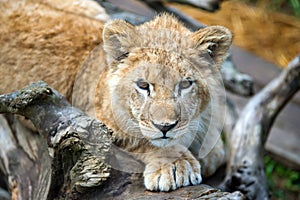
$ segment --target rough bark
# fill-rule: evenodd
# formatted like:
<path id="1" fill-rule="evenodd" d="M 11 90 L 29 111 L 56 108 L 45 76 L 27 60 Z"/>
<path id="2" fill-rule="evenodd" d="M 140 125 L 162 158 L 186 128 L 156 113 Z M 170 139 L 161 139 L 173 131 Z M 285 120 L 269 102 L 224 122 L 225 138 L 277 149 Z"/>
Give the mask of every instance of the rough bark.
<path id="1" fill-rule="evenodd" d="M 37 82 L 11 94 L 0 96 L 0 112 L 23 115 L 32 121 L 39 134 L 25 127 L 11 115 L 0 115 L 0 139 L 1 157 L 0 155 L 1 171 L 5 176 L 12 199 L 138 199 L 164 199 L 169 198 L 184 199 L 188 197 L 196 199 L 243 199 L 243 195 L 239 192 L 231 193 L 223 192 L 205 185 L 182 188 L 176 191 L 168 193 L 154 193 L 145 191 L 141 175 L 130 174 L 111 169 L 110 164 L 114 162 L 121 156 L 123 166 L 137 162 L 113 146 L 111 132 L 103 123 L 91 118 L 72 106 L 58 93 L 43 82 Z M 4 191 L 3 197 L 7 198 L 7 192 Z M 127 156 L 126 163 L 124 163 L 124 156 Z"/>
<path id="2" fill-rule="evenodd" d="M 266 86 L 250 100 L 241 113 L 233 129 L 232 133 L 228 134 L 226 140 L 228 142 L 229 154 L 227 165 L 227 170 L 225 179 L 222 185 L 222 188 L 227 191 L 234 191 L 238 190 L 243 192 L 250 199 L 255 199 L 259 200 L 264 199 L 268 199 L 269 195 L 264 169 L 264 163 L 263 156 L 264 150 L 263 146 L 269 133 L 273 123 L 276 117 L 280 111 L 300 88 L 300 56 L 298 56 L 290 63 L 287 69 L 283 70 L 279 77 L 276 78 Z"/>
<path id="3" fill-rule="evenodd" d="M 87 116 L 79 110 L 73 107 L 58 93 L 42 82 L 38 82 L 23 89 L 7 95 L 0 95 L 0 112 L 5 113 L 19 114 L 26 117 L 31 120 L 38 131 L 42 136 L 30 130 L 24 128 L 17 120 L 10 116 L 5 118 L 1 116 L 1 145 L 1 170 L 6 174 L 12 198 L 15 199 L 35 199 L 76 198 L 76 195 L 88 188 L 100 185 L 109 177 L 110 167 L 106 161 L 112 140 L 111 135 L 111 131 L 102 123 Z"/>

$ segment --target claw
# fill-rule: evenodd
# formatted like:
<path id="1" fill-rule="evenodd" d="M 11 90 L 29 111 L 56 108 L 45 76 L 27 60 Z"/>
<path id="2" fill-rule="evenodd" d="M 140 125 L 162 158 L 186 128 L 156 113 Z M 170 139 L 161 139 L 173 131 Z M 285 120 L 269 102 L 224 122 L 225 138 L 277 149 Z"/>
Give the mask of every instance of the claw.
<path id="1" fill-rule="evenodd" d="M 190 162 L 186 160 L 177 160 L 176 162 L 167 164 L 163 166 L 160 166 L 158 170 L 155 170 L 153 165 L 149 164 L 147 165 L 144 174 L 144 178 L 145 186 L 148 190 L 155 191 L 167 191 L 174 190 L 183 186 L 194 185 L 200 184 L 202 180 L 200 166 L 199 161 L 193 160 Z"/>

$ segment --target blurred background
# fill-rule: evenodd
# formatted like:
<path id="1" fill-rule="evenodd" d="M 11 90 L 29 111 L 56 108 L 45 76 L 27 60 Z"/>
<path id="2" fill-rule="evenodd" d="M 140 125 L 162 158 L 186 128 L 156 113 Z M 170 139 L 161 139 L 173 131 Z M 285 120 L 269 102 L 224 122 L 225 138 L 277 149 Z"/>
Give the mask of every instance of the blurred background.
<path id="1" fill-rule="evenodd" d="M 239 47 L 241 47 L 283 68 L 300 52 L 300 0 L 227 0 L 222 3 L 220 10 L 213 13 L 208 12 L 189 6 L 181 5 L 173 3 L 168 5 L 172 5 L 186 14 L 191 16 L 201 22 L 208 25 L 223 25 L 233 31 L 234 35 L 234 44 Z"/>

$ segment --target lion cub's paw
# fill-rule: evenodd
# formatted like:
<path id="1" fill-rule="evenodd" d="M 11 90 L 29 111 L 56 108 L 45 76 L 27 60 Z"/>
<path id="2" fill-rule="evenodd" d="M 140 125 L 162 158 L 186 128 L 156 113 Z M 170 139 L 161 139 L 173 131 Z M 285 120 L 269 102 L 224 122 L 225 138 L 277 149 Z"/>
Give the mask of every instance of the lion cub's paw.
<path id="1" fill-rule="evenodd" d="M 186 160 L 182 159 L 182 160 L 179 159 L 174 162 L 161 164 L 158 162 L 154 162 L 147 165 L 144 172 L 144 182 L 146 189 L 153 191 L 167 191 L 174 190 L 178 188 L 183 186 L 194 185 L 200 184 L 202 180 L 201 173 L 201 169 L 200 165 L 198 161 L 194 159 Z"/>

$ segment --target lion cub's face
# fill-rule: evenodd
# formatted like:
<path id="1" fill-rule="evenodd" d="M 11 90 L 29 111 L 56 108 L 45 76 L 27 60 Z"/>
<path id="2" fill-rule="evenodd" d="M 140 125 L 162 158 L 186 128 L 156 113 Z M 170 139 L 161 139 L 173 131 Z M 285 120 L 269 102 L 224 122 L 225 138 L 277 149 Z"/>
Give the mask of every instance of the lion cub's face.
<path id="1" fill-rule="evenodd" d="M 175 139 L 179 139 L 185 134 L 197 130 L 197 125 L 196 120 L 192 121 L 197 118 L 201 111 L 206 106 L 208 99 L 207 86 L 197 77 L 201 77 L 197 69 L 185 59 L 173 52 L 169 52 L 159 49 L 147 49 L 140 49 L 128 56 L 127 61 L 129 65 L 134 66 L 125 79 L 120 81 L 121 84 L 131 85 L 126 89 L 122 88 L 122 91 L 126 91 L 129 105 L 130 112 L 135 120 L 143 136 L 150 140 L 154 145 L 161 146 L 168 144 Z M 131 59 L 135 60 L 139 57 L 138 62 L 130 62 Z"/>
<path id="2" fill-rule="evenodd" d="M 217 72 L 220 64 L 224 58 L 231 41 L 231 36 L 228 30 L 219 26 L 211 30 L 204 29 L 200 32 L 191 33 L 172 17 L 167 15 L 163 15 L 146 24 L 136 27 L 122 21 L 113 21 L 104 28 L 104 48 L 108 55 L 107 60 L 110 65 L 110 70 L 107 76 L 111 97 L 111 104 L 116 124 L 125 133 L 134 137 L 147 139 L 156 146 L 164 146 L 182 139 L 191 140 L 201 124 L 200 119 L 210 100 L 209 84 L 213 84 L 212 75 Z"/>

